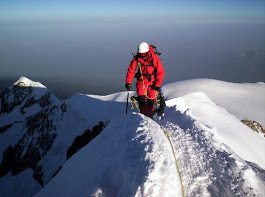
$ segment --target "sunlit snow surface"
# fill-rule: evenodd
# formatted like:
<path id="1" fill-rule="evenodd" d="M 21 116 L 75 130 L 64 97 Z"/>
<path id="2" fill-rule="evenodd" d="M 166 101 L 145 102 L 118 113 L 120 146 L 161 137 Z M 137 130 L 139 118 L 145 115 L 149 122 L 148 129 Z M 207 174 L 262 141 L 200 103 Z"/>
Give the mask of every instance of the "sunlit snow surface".
<path id="1" fill-rule="evenodd" d="M 0 182 L 1 187 L 18 188 L 14 191 L 13 196 L 30 196 L 40 190 L 36 196 L 167 196 L 182 196 L 180 180 L 169 141 L 159 125 L 163 126 L 170 136 L 179 166 L 184 188 L 185 196 L 264 196 L 265 186 L 265 139 L 239 121 L 244 117 L 259 122 L 264 126 L 265 117 L 264 113 L 265 83 L 247 84 L 238 84 L 206 79 L 196 79 L 166 84 L 161 88 L 165 96 L 167 105 L 163 119 L 157 123 L 134 110 L 125 115 L 127 92 L 117 93 L 105 96 L 78 94 L 64 101 L 59 101 L 52 93 L 51 97 L 54 104 L 59 106 L 64 102 L 67 106 L 67 111 L 62 118 L 56 125 L 58 129 L 58 135 L 52 147 L 42 161 L 44 170 L 48 171 L 63 164 L 65 160 L 65 152 L 72 142 L 74 136 L 82 134 L 85 128 L 90 128 L 100 121 L 106 122 L 110 121 L 104 130 L 93 140 L 68 160 L 63 166 L 62 170 L 41 191 L 40 186 L 32 177 L 32 171 L 28 169 L 13 177 L 10 172 Z M 14 116 L 16 120 L 23 120 L 34 112 L 39 110 L 37 105 L 32 105 L 23 116 L 19 111 L 18 105 L 12 112 L 1 115 L 2 125 L 11 124 Z M 15 144 L 19 136 L 18 130 L 23 124 L 18 122 L 0 137 L 3 142 L 0 148 L 4 150 L 7 146 Z M 33 96 L 36 100 L 48 91 L 46 87 L 38 82 L 34 82 L 22 76 L 14 85 L 23 82 L 22 86 L 34 88 Z M 21 186 L 21 181 L 28 182 L 27 186 Z M 6 193 L 0 193 L 6 196 L 11 196 Z M 129 96 L 135 95 L 131 91 Z"/>
<path id="2" fill-rule="evenodd" d="M 42 88 L 46 88 L 44 85 L 39 82 L 35 82 L 27 78 L 28 77 L 21 76 L 18 81 L 13 84 L 14 85 L 19 85 L 25 87 L 33 87 Z"/>
<path id="3" fill-rule="evenodd" d="M 185 196 L 263 196 L 264 187 L 264 170 L 257 167 L 256 173 L 252 170 L 257 166 L 244 160 L 257 163 L 264 168 L 264 149 L 258 149 L 264 147 L 264 140 L 257 134 L 244 125 L 235 117 L 209 99 L 204 93 L 196 93 L 168 100 L 164 118 L 159 122 L 170 134 L 180 169 L 184 187 Z M 164 196 L 181 196 L 181 186 L 180 181 L 169 142 L 160 126 L 154 121 L 140 114 L 133 112 L 126 115 L 122 115 L 111 122 L 101 134 L 66 163 L 62 170 L 37 196 Z M 233 150 L 232 146 L 240 146 L 241 150 Z M 221 128 L 220 124 L 229 126 Z M 246 153 L 240 156 L 237 152 Z M 227 139 L 225 144 L 223 138 Z M 248 142 L 244 141 L 247 137 Z"/>
<path id="4" fill-rule="evenodd" d="M 211 79 L 194 79 L 190 80 L 187 80 L 169 83 L 162 86 L 163 93 L 164 93 L 167 99 L 170 99 L 178 97 L 182 97 L 189 94 L 197 92 L 202 92 L 215 103 L 224 108 L 229 112 L 241 120 L 245 118 L 250 120 L 254 120 L 258 122 L 265 128 L 265 83 L 261 82 L 255 83 L 235 83 L 227 82 Z"/>

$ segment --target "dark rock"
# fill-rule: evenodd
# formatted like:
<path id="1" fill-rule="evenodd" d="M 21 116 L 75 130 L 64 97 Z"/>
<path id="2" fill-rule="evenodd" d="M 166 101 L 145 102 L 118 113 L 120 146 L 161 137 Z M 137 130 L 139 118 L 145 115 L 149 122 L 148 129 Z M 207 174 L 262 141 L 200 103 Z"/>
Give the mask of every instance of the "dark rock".
<path id="1" fill-rule="evenodd" d="M 89 129 L 85 130 L 85 131 L 81 136 L 77 136 L 74 140 L 72 144 L 67 151 L 67 160 L 73 155 L 77 152 L 83 147 L 86 145 L 92 140 L 99 134 L 102 132 L 105 127 L 105 125 L 102 121 L 98 123 L 100 124 L 94 126 L 92 130 L 92 131 Z M 106 124 L 107 126 L 107 123 Z"/>
<path id="2" fill-rule="evenodd" d="M 43 178 L 42 166 L 38 165 L 39 162 L 43 156 L 45 156 L 52 146 L 53 142 L 57 135 L 55 132 L 57 127 L 54 125 L 54 121 L 58 118 L 56 114 L 59 108 L 56 106 L 50 106 L 52 107 L 47 107 L 35 114 L 26 118 L 26 125 L 27 131 L 18 142 L 14 147 L 10 146 L 4 151 L 3 157 L 2 161 L 0 165 L 0 177 L 5 176 L 11 170 L 12 175 L 16 175 L 28 168 L 33 169 L 33 178 L 39 182 L 43 187 L 43 183 L 42 176 Z"/>
<path id="3" fill-rule="evenodd" d="M 59 173 L 59 171 L 63 168 L 60 166 L 57 171 L 53 174 L 53 178 L 54 177 Z"/>
<path id="4" fill-rule="evenodd" d="M 31 95 L 32 91 L 33 91 L 32 87 L 24 87 L 14 86 L 9 88 L 8 88 L 0 95 L 1 101 L 1 109 L 0 114 L 6 113 L 10 113 L 15 107 L 21 105 L 25 98 L 29 95 Z"/>
<path id="5" fill-rule="evenodd" d="M 64 113 L 67 112 L 67 104 L 66 106 L 65 102 L 59 107 L 61 107 L 61 111 Z"/>
<path id="6" fill-rule="evenodd" d="M 0 127 L 0 133 L 4 133 L 5 131 L 13 126 L 13 123 L 2 127 Z"/>
<path id="7" fill-rule="evenodd" d="M 258 133 L 262 133 L 264 136 L 265 138 L 265 130 L 259 122 L 258 124 L 258 122 L 246 119 L 242 120 L 241 121 L 241 122 L 248 126 L 250 128 L 254 131 Z"/>

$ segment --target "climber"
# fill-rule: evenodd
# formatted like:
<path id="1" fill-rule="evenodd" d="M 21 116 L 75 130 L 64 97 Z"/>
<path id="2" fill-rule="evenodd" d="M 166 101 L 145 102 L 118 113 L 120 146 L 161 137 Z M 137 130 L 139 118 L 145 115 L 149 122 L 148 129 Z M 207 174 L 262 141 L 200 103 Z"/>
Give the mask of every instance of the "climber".
<path id="1" fill-rule="evenodd" d="M 136 85 L 139 104 L 140 112 L 145 115 L 149 117 L 153 118 L 154 112 L 154 104 L 157 96 L 158 96 L 160 88 L 163 82 L 164 74 L 164 69 L 161 62 L 159 58 L 155 53 L 153 48 L 145 42 L 141 42 L 138 46 L 138 53 L 135 55 L 128 68 L 126 79 L 126 84 L 125 86 L 128 91 L 130 91 L 133 78 L 136 77 L 137 81 Z"/>

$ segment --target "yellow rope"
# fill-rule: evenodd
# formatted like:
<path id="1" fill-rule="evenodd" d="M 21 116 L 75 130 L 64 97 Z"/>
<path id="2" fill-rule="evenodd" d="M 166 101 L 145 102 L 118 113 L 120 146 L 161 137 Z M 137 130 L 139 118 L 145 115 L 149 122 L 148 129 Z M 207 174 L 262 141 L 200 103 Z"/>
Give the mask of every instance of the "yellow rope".
<path id="1" fill-rule="evenodd" d="M 131 110 L 135 109 L 134 108 L 133 105 L 133 101 L 135 105 L 139 112 L 140 112 L 139 106 L 138 106 L 137 102 L 134 97 L 131 97 Z"/>
<path id="2" fill-rule="evenodd" d="M 160 124 L 160 126 L 163 130 L 169 141 L 172 149 L 173 154 L 175 159 L 176 167 L 178 171 L 181 184 L 182 192 L 182 196 L 184 197 L 184 189 L 181 175 L 178 164 L 175 153 L 173 145 L 170 139 L 170 133 L 168 133 Z"/>

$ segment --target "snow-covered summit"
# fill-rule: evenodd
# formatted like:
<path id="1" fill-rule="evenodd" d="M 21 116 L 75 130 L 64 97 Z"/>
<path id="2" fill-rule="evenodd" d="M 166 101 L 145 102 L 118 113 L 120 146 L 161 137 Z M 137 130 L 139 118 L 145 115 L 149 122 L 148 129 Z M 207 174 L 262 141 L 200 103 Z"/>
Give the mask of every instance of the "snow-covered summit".
<path id="1" fill-rule="evenodd" d="M 61 101 L 45 86 L 39 82 L 35 82 L 27 78 L 22 76 L 14 84 L 7 88 L 5 90 L 0 96 L 0 114 L 4 114 L 0 119 L 0 126 L 8 122 L 10 123 L 15 122 L 15 120 L 21 119 L 21 113 L 24 117 L 24 118 L 33 114 L 50 104 L 60 105 Z"/>
<path id="2" fill-rule="evenodd" d="M 46 88 L 46 86 L 45 86 L 39 82 L 35 82 L 27 78 L 28 77 L 21 76 L 18 81 L 17 81 L 12 85 L 15 85 L 25 87 L 33 87 Z"/>

